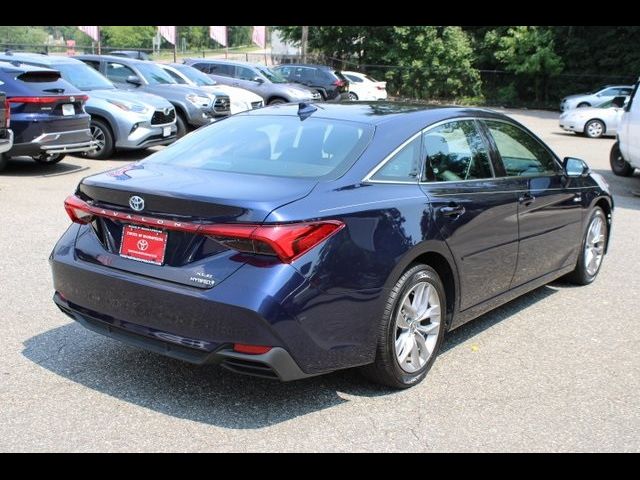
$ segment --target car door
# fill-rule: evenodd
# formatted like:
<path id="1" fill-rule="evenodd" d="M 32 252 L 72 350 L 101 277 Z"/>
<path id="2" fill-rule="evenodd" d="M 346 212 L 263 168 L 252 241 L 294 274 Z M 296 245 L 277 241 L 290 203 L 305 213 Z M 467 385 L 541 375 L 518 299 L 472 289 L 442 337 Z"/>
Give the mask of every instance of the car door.
<path id="1" fill-rule="evenodd" d="M 498 174 L 507 178 L 518 188 L 518 262 L 511 286 L 513 288 L 575 263 L 577 259 L 581 239 L 582 211 L 581 187 L 570 187 L 558 161 L 552 152 L 528 131 L 507 121 L 489 119 L 481 121 L 485 126 L 501 161 L 497 166 Z"/>
<path id="2" fill-rule="evenodd" d="M 638 92 L 640 81 L 634 88 L 620 123 L 621 130 L 619 133 L 621 151 L 624 158 L 635 166 L 640 165 L 640 97 Z"/>
<path id="3" fill-rule="evenodd" d="M 425 173 L 420 185 L 430 199 L 436 223 L 455 260 L 460 280 L 460 310 L 466 310 L 508 290 L 516 267 L 518 234 L 517 215 L 517 196 L 514 189 L 495 178 L 489 145 L 474 119 L 450 120 L 428 129 L 423 133 L 423 144 L 425 163 Z"/>

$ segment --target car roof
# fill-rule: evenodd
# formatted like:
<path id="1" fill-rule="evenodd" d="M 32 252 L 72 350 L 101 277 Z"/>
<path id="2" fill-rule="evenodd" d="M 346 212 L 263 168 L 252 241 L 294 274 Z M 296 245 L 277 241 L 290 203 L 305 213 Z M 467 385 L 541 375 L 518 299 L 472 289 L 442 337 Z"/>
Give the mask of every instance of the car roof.
<path id="1" fill-rule="evenodd" d="M 195 58 L 189 58 L 184 60 L 194 63 L 211 63 L 226 64 L 233 65 L 254 66 L 258 65 L 253 63 L 238 60 L 218 59 L 213 59 L 201 58 L 203 59 Z"/>
<path id="2" fill-rule="evenodd" d="M 425 126 L 443 120 L 455 117 L 485 117 L 513 121 L 505 115 L 488 109 L 471 107 L 455 106 L 428 105 L 409 103 L 378 101 L 365 102 L 361 101 L 340 103 L 310 103 L 318 109 L 312 113 L 311 117 L 333 120 L 344 120 L 374 125 L 389 124 L 404 124 L 409 128 L 419 125 Z M 298 115 L 299 104 L 290 103 L 243 112 L 237 115 L 277 115 L 294 116 Z"/>
<path id="3" fill-rule="evenodd" d="M 328 70 L 338 70 L 326 65 L 311 64 L 299 63 L 290 63 L 286 64 L 281 64 L 277 66 L 280 67 L 287 67 L 291 66 L 295 67 L 299 67 L 316 68 Z"/>
<path id="4" fill-rule="evenodd" d="M 8 61 L 10 62 L 14 60 L 19 62 L 26 61 L 30 61 L 49 66 L 52 66 L 60 64 L 76 64 L 81 61 L 70 57 L 55 55 L 50 55 L 28 52 L 10 52 L 6 53 L 0 53 L 1 61 Z"/>
<path id="5" fill-rule="evenodd" d="M 0 60 L 0 69 L 7 73 L 21 72 L 19 73 L 34 71 L 50 71 L 56 69 L 51 69 L 43 67 L 39 67 L 26 64 L 22 63 L 16 63 L 4 60 Z"/>
<path id="6" fill-rule="evenodd" d="M 94 60 L 98 61 L 103 60 L 111 60 L 121 62 L 125 62 L 135 64 L 149 64 L 149 61 L 132 58 L 123 56 L 107 55 L 86 54 L 83 54 L 72 57 L 76 59 Z"/>

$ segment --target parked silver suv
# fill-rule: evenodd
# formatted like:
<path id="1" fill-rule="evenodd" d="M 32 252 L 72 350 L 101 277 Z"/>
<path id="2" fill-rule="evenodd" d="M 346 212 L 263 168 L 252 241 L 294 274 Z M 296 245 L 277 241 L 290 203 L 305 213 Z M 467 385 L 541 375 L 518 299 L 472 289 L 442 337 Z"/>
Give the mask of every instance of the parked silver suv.
<path id="1" fill-rule="evenodd" d="M 318 92 L 298 84 L 290 83 L 278 73 L 262 65 L 236 61 L 212 59 L 186 59 L 184 63 L 190 65 L 207 74 L 221 84 L 243 88 L 261 96 L 266 104 L 271 105 L 290 102 L 313 101 L 323 100 Z"/>
<path id="2" fill-rule="evenodd" d="M 0 53 L 0 60 L 54 69 L 61 73 L 62 78 L 82 91 L 91 92 L 84 108 L 91 116 L 90 129 L 97 149 L 83 154 L 88 158 L 101 159 L 109 158 L 116 149 L 130 150 L 142 149 L 158 145 L 168 145 L 176 140 L 176 119 L 175 110 L 171 103 L 159 96 L 142 93 L 135 93 L 119 90 L 105 77 L 81 61 L 68 57 L 19 52 Z"/>

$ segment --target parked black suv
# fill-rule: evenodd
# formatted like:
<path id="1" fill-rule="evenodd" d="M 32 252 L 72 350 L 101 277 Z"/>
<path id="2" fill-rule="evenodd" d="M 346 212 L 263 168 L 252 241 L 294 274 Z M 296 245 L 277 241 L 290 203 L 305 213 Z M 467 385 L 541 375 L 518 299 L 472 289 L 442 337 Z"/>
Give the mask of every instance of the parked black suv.
<path id="1" fill-rule="evenodd" d="M 14 136 L 13 146 L 8 152 L 4 153 L 5 157 L 18 156 L 29 156 L 39 163 L 48 164 L 57 163 L 68 153 L 89 151 L 95 148 L 89 126 L 90 116 L 83 108 L 88 96 L 61 78 L 60 72 L 44 68 L 6 62 L 0 62 L 0 83 L 10 106 L 11 126 Z"/>
<path id="2" fill-rule="evenodd" d="M 324 100 L 329 101 L 333 100 L 338 101 L 348 98 L 349 83 L 345 76 L 339 71 L 328 66 L 305 64 L 285 64 L 273 68 L 290 82 L 302 84 L 310 88 L 319 92 Z"/>

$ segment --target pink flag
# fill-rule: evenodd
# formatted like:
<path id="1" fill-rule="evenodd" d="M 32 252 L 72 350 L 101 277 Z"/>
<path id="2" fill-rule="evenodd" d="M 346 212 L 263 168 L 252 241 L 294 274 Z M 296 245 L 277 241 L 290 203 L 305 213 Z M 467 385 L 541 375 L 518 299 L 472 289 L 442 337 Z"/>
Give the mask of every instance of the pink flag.
<path id="1" fill-rule="evenodd" d="M 266 48 L 266 26 L 253 26 L 252 41 L 256 44 L 262 48 Z"/>
<path id="2" fill-rule="evenodd" d="M 210 26 L 210 37 L 215 41 L 219 43 L 223 46 L 227 46 L 227 26 Z"/>
<path id="3" fill-rule="evenodd" d="M 158 26 L 159 31 L 162 37 L 175 46 L 176 42 L 176 27 L 174 26 Z"/>
<path id="4" fill-rule="evenodd" d="M 95 41 L 99 41 L 99 37 L 98 26 L 78 26 L 79 29 L 89 36 Z"/>

